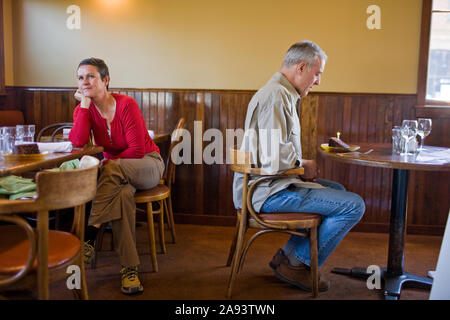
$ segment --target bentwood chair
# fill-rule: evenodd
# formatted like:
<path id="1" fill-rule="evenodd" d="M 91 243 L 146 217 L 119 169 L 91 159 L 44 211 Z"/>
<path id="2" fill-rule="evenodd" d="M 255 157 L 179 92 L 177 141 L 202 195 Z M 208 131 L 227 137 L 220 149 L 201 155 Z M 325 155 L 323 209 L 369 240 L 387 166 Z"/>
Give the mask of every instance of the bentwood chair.
<path id="1" fill-rule="evenodd" d="M 0 200 L 0 220 L 2 224 L 0 228 L 0 291 L 37 290 L 37 299 L 49 299 L 49 282 L 61 280 L 70 276 L 67 272 L 69 266 L 77 266 L 70 269 L 75 270 L 74 281 L 74 296 L 83 299 L 88 299 L 88 292 L 86 283 L 83 259 L 83 251 L 85 220 L 85 204 L 94 198 L 96 191 L 99 159 L 88 156 L 84 156 L 81 161 L 81 169 L 57 172 L 43 171 L 36 174 L 37 197 L 27 200 Z M 74 220 L 70 232 L 49 230 L 49 211 L 68 208 L 74 207 Z M 37 225 L 35 230 L 21 217 L 21 213 L 28 213 L 37 211 Z"/>
<path id="2" fill-rule="evenodd" d="M 146 206 L 146 210 L 137 209 L 137 213 L 146 213 L 147 228 L 149 239 L 149 245 L 153 268 L 154 272 L 158 272 L 156 245 L 155 237 L 154 216 L 159 218 L 158 224 L 160 248 L 162 253 L 166 253 L 164 229 L 164 217 L 166 217 L 168 227 L 172 236 L 172 243 L 176 242 L 175 226 L 172 208 L 171 195 L 171 187 L 175 180 L 175 164 L 171 159 L 171 154 L 173 149 L 180 141 L 182 131 L 185 122 L 184 118 L 180 118 L 172 134 L 164 174 L 158 185 L 148 190 L 138 190 L 134 197 L 136 204 L 141 204 Z M 94 255 L 91 261 L 91 268 L 96 269 L 97 253 L 102 247 L 103 237 L 106 224 L 103 224 L 98 234 L 95 246 Z M 153 203 L 159 203 L 159 209 L 153 208 Z"/>
<path id="3" fill-rule="evenodd" d="M 40 142 L 43 136 L 46 136 L 46 134 L 51 134 L 50 139 L 51 142 L 57 141 L 58 137 L 57 138 L 57 134 L 64 130 L 66 128 L 71 128 L 73 127 L 73 123 L 55 123 L 49 125 L 45 127 L 40 130 L 36 139 L 36 141 Z"/>
<path id="4" fill-rule="evenodd" d="M 242 202 L 241 209 L 237 210 L 237 221 L 235 233 L 230 249 L 227 266 L 231 266 L 231 272 L 228 286 L 227 297 L 231 298 L 233 286 L 238 274 L 242 268 L 247 251 L 255 239 L 263 234 L 274 232 L 281 232 L 308 238 L 310 242 L 311 261 L 312 289 L 313 298 L 318 296 L 318 259 L 317 236 L 317 229 L 321 221 L 320 215 L 311 213 L 291 213 L 287 212 L 281 213 L 258 213 L 254 210 L 251 199 L 256 188 L 259 184 L 265 181 L 277 179 L 295 175 L 303 175 L 304 169 L 300 167 L 271 175 L 259 168 L 253 168 L 251 164 L 251 156 L 250 152 L 230 149 L 233 161 L 230 167 L 232 171 L 243 174 L 243 181 Z M 252 228 L 262 229 L 256 233 L 245 243 L 245 234 L 249 227 Z M 248 187 L 249 176 L 260 177 Z M 299 232 L 298 229 L 304 229 L 306 232 Z"/>

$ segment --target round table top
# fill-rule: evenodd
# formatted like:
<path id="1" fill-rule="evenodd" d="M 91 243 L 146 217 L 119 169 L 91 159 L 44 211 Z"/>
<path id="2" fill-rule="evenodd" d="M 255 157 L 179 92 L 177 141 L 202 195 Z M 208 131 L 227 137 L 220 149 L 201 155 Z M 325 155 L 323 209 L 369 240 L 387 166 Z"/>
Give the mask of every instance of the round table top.
<path id="1" fill-rule="evenodd" d="M 410 170 L 439 171 L 443 170 L 445 171 L 450 170 L 450 148 L 428 146 L 424 146 L 424 150 L 414 155 L 405 156 L 392 154 L 392 145 L 389 143 L 351 143 L 360 147 L 359 151 L 353 152 L 339 153 L 327 151 L 319 147 L 319 153 L 326 158 L 345 163 L 362 165 L 366 166 Z"/>

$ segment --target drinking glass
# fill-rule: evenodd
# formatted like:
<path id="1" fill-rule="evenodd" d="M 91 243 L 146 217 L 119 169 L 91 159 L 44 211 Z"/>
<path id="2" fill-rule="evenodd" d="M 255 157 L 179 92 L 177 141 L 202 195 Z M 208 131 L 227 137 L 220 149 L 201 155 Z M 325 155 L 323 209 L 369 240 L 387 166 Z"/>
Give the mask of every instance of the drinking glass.
<path id="1" fill-rule="evenodd" d="M 23 125 L 16 125 L 16 129 L 15 142 L 20 144 L 21 143 L 24 141 L 26 131 L 25 128 L 27 126 Z"/>
<path id="2" fill-rule="evenodd" d="M 418 128 L 417 133 L 420 137 L 420 145 L 419 150 L 423 150 L 424 140 L 431 132 L 432 124 L 432 120 L 428 118 L 419 118 L 418 121 Z"/>
<path id="3" fill-rule="evenodd" d="M 403 120 L 401 132 L 402 132 L 402 137 L 404 138 L 405 142 L 405 147 L 402 151 L 401 155 L 415 154 L 415 151 L 413 147 L 412 149 L 412 145 L 411 141 L 415 138 L 417 134 L 418 122 L 415 120 Z"/>
<path id="4" fill-rule="evenodd" d="M 35 125 L 29 125 L 25 126 L 25 132 L 24 141 L 27 142 L 34 142 L 35 129 Z"/>
<path id="5" fill-rule="evenodd" d="M 392 130 L 392 154 L 397 154 L 397 155 L 401 153 L 403 148 L 403 139 L 401 129 L 403 129 L 399 126 L 394 126 Z"/>
<path id="6" fill-rule="evenodd" d="M 0 130 L 1 142 L 1 146 L 0 150 L 3 155 L 7 154 L 11 154 L 13 152 L 15 140 L 16 128 L 14 127 L 1 127 Z"/>

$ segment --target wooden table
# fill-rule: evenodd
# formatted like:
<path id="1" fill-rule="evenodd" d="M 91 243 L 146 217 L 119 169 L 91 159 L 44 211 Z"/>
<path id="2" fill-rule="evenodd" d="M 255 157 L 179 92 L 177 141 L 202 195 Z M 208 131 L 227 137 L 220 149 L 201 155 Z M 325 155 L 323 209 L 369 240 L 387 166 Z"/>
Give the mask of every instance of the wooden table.
<path id="1" fill-rule="evenodd" d="M 66 161 L 80 158 L 85 155 L 95 155 L 103 151 L 103 147 L 96 147 L 78 148 L 74 148 L 71 153 L 51 153 L 39 160 L 11 161 L 0 161 L 0 176 L 3 176 L 15 174 L 15 175 L 20 174 L 31 171 L 42 169 L 52 168 L 57 166 Z"/>
<path id="2" fill-rule="evenodd" d="M 319 152 L 324 158 L 345 163 L 374 167 L 390 168 L 393 169 L 393 178 L 390 221 L 389 242 L 388 263 L 387 268 L 382 269 L 382 275 L 384 279 L 384 291 L 385 299 L 390 300 L 396 300 L 400 298 L 401 288 L 404 283 L 408 282 L 417 287 L 426 288 L 430 289 L 432 284 L 432 279 L 418 276 L 404 271 L 404 247 L 406 224 L 406 207 L 409 171 L 413 170 L 436 171 L 450 171 L 450 158 L 442 161 L 434 160 L 422 161 L 420 155 L 401 156 L 392 154 L 392 144 L 381 144 L 353 143 L 361 146 L 360 152 L 346 153 L 332 153 L 319 148 Z M 355 268 L 350 269 L 334 268 L 333 272 L 362 278 L 366 278 L 370 276 L 364 268 Z M 448 151 L 448 148 L 425 146 L 426 152 Z M 374 149 L 369 153 L 364 155 L 369 149 Z"/>
<path id="3" fill-rule="evenodd" d="M 47 155 L 42 159 L 38 160 L 12 161 L 6 161 L 0 160 L 0 176 L 15 174 L 16 175 L 35 170 L 51 168 L 59 165 L 63 162 L 79 158 L 85 155 L 94 155 L 103 152 L 103 147 L 93 146 L 94 147 L 80 148 L 76 148 L 70 153 L 51 153 Z M 156 144 L 160 144 L 169 140 L 170 138 L 170 134 L 164 133 L 157 133 L 153 140 Z"/>

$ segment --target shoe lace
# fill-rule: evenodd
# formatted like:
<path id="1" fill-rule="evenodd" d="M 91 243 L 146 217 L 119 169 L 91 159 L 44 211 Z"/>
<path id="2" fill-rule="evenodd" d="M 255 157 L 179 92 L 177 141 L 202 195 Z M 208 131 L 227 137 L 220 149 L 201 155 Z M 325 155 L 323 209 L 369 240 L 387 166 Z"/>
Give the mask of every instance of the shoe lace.
<path id="1" fill-rule="evenodd" d="M 129 279 L 127 280 L 134 281 L 135 281 L 137 277 L 137 272 L 134 268 L 128 267 L 126 268 L 124 268 L 122 272 L 123 274 L 123 276 L 121 277 L 125 278 L 125 277 Z"/>
<path id="2" fill-rule="evenodd" d="M 84 255 L 87 256 L 91 256 L 94 250 L 94 248 L 89 242 L 85 242 L 84 245 Z"/>

